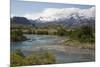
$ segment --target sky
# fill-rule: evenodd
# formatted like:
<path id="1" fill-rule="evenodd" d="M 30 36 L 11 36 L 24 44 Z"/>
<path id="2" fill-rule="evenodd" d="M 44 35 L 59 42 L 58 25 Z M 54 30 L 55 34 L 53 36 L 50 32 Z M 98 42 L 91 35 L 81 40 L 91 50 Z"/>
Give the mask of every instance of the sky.
<path id="1" fill-rule="evenodd" d="M 71 3 L 76 4 L 74 3 L 79 4 L 86 4 L 90 5 L 88 4 L 92 5 L 96 4 L 96 1 L 94 0 L 22 0 L 25 1 L 33 1 L 44 2 L 48 2 L 61 3 Z"/>
<path id="2" fill-rule="evenodd" d="M 90 9 L 88 10 L 92 12 L 94 11 L 91 11 L 91 8 L 95 9 L 92 7 L 96 7 L 93 5 L 80 5 L 76 4 L 78 5 L 74 4 L 68 4 L 54 3 L 48 3 L 42 2 L 28 1 L 23 1 L 15 0 L 11 0 L 11 17 L 16 16 L 22 16 L 32 19 L 44 14 L 45 15 L 47 15 L 48 13 L 49 17 L 52 15 L 58 14 L 57 15 L 57 17 L 60 13 L 60 15 L 64 13 L 62 12 L 65 12 L 65 14 L 69 14 L 70 10 L 71 12 L 72 13 L 77 11 L 78 13 L 78 11 L 82 12 L 82 11 L 84 12 L 85 11 L 89 12 L 86 10 Z M 81 11 L 79 10 L 83 10 Z M 89 14 L 90 16 L 90 13 Z"/>

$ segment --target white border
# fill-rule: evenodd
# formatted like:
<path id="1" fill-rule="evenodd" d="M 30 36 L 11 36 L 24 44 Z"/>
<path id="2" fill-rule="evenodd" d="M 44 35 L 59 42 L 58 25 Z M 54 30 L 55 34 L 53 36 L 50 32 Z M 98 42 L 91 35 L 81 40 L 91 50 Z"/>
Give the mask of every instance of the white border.
<path id="1" fill-rule="evenodd" d="M 9 0 L 0 0 L 0 67 L 8 67 L 10 63 L 9 60 L 11 59 L 9 58 L 10 54 L 9 56 L 10 50 L 10 44 L 9 46 L 10 42 L 10 40 L 9 42 L 10 38 L 9 36 L 10 34 L 9 35 L 10 29 L 10 25 L 9 21 L 10 23 L 9 18 L 10 20 L 9 15 L 10 15 L 9 11 L 10 11 L 9 7 L 10 3 Z"/>

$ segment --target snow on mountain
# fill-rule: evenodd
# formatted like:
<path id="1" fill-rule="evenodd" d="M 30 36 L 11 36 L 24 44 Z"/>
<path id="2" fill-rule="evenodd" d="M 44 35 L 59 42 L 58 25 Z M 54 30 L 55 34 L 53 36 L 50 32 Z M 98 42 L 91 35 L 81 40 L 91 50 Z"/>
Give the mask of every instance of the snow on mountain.
<path id="1" fill-rule="evenodd" d="M 61 8 L 63 9 L 55 8 L 49 8 L 45 10 L 41 13 L 40 12 L 39 18 L 38 16 L 35 20 L 39 21 L 37 22 L 43 22 L 41 23 L 48 22 L 57 21 L 61 21 L 66 19 L 70 19 L 72 17 L 77 20 L 80 18 L 81 19 L 92 19 L 90 18 L 95 19 L 95 7 L 91 7 L 93 8 L 86 9 L 72 8 Z"/>
<path id="2" fill-rule="evenodd" d="M 62 9 L 58 8 L 51 8 L 45 9 L 45 10 L 41 12 L 36 15 L 37 14 L 35 14 L 34 18 L 32 14 L 31 14 L 23 17 L 26 18 L 27 18 L 28 22 L 32 23 L 30 24 L 35 24 L 37 26 L 46 26 L 50 24 L 50 25 L 55 24 L 60 25 L 58 24 L 70 27 L 78 26 L 85 25 L 90 25 L 94 26 L 95 24 L 95 7 L 92 7 L 87 9 L 73 8 L 60 8 Z M 18 22 L 19 24 L 19 19 L 17 20 Z M 23 18 L 22 20 L 21 18 L 21 24 L 22 22 Z"/>
<path id="3" fill-rule="evenodd" d="M 75 26 L 88 25 L 86 24 L 94 26 L 95 24 L 95 7 L 91 7 L 93 8 L 86 9 L 72 8 L 64 8 L 60 9 L 56 8 L 49 8 L 45 10 L 41 13 L 40 12 L 39 18 L 38 16 L 35 20 L 34 18 L 34 23 L 39 26 L 39 25 L 43 26 L 45 23 L 45 25 L 54 24 L 58 24 L 66 26 Z"/>

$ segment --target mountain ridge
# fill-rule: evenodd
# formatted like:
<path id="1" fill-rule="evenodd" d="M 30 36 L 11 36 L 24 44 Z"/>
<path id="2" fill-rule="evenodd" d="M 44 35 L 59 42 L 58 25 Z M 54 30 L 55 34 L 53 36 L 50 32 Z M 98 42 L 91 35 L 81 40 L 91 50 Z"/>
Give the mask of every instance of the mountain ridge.
<path id="1" fill-rule="evenodd" d="M 59 19 L 60 20 L 55 19 L 54 21 L 41 21 L 41 18 L 43 17 L 38 18 L 34 20 L 30 19 L 28 19 L 25 17 L 12 17 L 11 20 L 12 25 L 13 23 L 18 24 L 29 25 L 33 25 L 34 26 L 35 25 L 37 27 L 45 27 L 49 25 L 61 25 L 67 27 L 75 27 L 85 25 L 89 25 L 94 27 L 95 23 L 95 21 L 94 17 L 88 18 L 89 19 L 85 18 L 82 18 L 78 16 L 72 15 L 74 16 L 70 16 L 72 17 L 65 19 L 67 18 Z"/>

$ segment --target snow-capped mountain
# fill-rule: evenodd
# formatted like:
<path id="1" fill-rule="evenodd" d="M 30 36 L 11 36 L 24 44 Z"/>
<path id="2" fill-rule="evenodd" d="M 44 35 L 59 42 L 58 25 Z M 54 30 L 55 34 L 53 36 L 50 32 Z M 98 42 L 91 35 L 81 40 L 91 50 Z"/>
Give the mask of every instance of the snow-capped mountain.
<path id="1" fill-rule="evenodd" d="M 85 25 L 89 25 L 94 27 L 95 23 L 95 17 L 91 17 L 87 18 L 81 17 L 77 15 L 73 15 L 68 18 L 65 17 L 57 19 L 53 19 L 52 21 L 44 21 L 44 18 L 47 19 L 44 17 L 40 17 L 32 21 L 32 23 L 33 23 L 37 26 L 46 26 L 56 24 L 57 25 L 61 25 L 69 27 L 75 27 Z"/>
<path id="2" fill-rule="evenodd" d="M 50 25 L 62 25 L 68 27 L 78 27 L 84 25 L 89 25 L 94 27 L 95 25 L 95 7 L 93 7 L 86 9 L 72 8 L 64 8 L 60 9 L 56 8 L 50 8 L 45 10 L 41 13 L 39 13 L 37 17 L 33 18 L 21 17 L 14 17 L 11 19 L 15 21 L 14 22 L 25 24 L 30 24 L 28 23 L 35 24 L 35 26 L 40 27 L 44 27 Z"/>
<path id="3" fill-rule="evenodd" d="M 67 8 L 59 9 L 51 8 L 50 10 L 50 8 L 46 10 L 45 10 L 39 15 L 40 16 L 35 19 L 33 19 L 34 22 L 32 23 L 34 23 L 38 26 L 46 26 L 50 24 L 52 25 L 53 24 L 58 24 L 70 27 L 75 27 L 83 25 L 89 25 L 94 26 L 95 24 L 95 7 L 92 7 L 88 9 L 71 8 Z"/>

